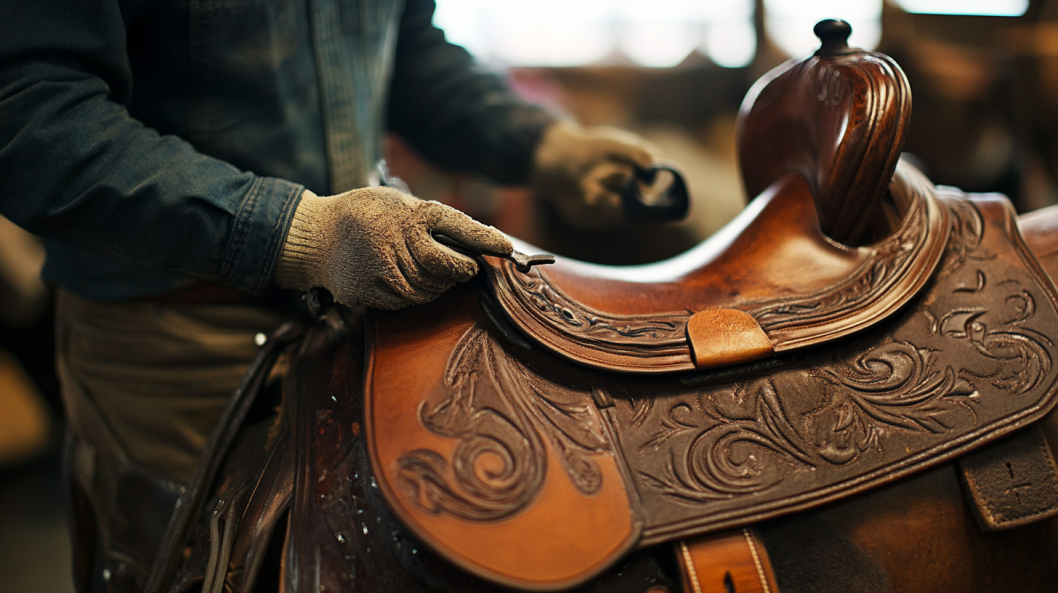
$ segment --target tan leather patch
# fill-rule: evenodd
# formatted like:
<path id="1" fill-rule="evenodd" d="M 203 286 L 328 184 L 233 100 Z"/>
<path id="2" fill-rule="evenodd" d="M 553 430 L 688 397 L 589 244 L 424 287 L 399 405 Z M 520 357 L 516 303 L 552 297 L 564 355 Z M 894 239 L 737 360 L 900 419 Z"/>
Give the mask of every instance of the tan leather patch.
<path id="1" fill-rule="evenodd" d="M 771 342 L 755 319 L 750 315 L 740 310 L 732 309 L 709 309 L 695 314 L 688 320 L 687 333 L 696 368 L 700 370 L 704 369 L 734 365 L 764 358 L 774 353 Z"/>
<path id="2" fill-rule="evenodd" d="M 684 590 L 690 593 L 715 593 L 735 591 L 739 593 L 779 593 L 769 558 L 755 531 L 751 527 L 738 530 L 711 534 L 677 542 L 676 549 Z"/>

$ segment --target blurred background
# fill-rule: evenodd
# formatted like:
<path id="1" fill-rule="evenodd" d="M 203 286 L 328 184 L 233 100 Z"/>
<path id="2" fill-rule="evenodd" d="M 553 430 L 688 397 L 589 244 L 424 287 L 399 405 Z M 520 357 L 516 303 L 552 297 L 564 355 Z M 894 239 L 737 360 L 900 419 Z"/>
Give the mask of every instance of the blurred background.
<path id="1" fill-rule="evenodd" d="M 450 204 L 548 251 L 596 262 L 625 265 L 657 260 L 682 252 L 714 232 L 743 209 L 745 201 L 735 158 L 735 119 L 744 94 L 759 76 L 791 57 L 806 57 L 817 47 L 811 27 L 822 18 L 841 18 L 853 24 L 852 45 L 888 53 L 901 64 L 911 83 L 914 107 L 907 150 L 936 183 L 954 185 L 969 191 L 1006 193 L 1023 212 L 1058 203 L 1058 54 L 1058 0 L 571 0 L 437 0 L 436 23 L 489 67 L 506 71 L 520 94 L 587 124 L 629 128 L 647 137 L 685 170 L 694 201 L 689 220 L 679 225 L 587 233 L 566 228 L 548 208 L 534 203 L 525 189 L 494 186 L 483 179 L 444 171 L 425 162 L 397 136 L 386 139 L 389 170 L 406 181 L 416 195 Z M 0 592 L 66 593 L 72 590 L 60 473 L 62 414 L 53 368 L 50 294 L 38 279 L 43 254 L 35 239 L 0 218 Z"/>

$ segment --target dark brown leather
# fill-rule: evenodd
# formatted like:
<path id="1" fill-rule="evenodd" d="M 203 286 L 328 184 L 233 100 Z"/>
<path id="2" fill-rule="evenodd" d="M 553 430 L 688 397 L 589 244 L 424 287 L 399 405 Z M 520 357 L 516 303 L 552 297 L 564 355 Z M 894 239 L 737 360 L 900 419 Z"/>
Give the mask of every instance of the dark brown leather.
<path id="1" fill-rule="evenodd" d="M 764 75 L 749 91 L 740 111 L 738 130 L 739 160 L 747 195 L 756 197 L 788 173 L 796 173 L 807 181 L 818 212 L 823 233 L 837 241 L 849 245 L 865 244 L 890 232 L 881 206 L 905 139 L 911 113 L 911 91 L 905 76 L 893 60 L 882 54 L 847 48 L 843 40 L 822 49 L 806 61 L 790 60 Z"/>
<path id="2" fill-rule="evenodd" d="M 171 516 L 144 589 L 147 593 L 180 591 L 202 579 L 205 566 L 201 556 L 210 557 L 209 535 L 212 512 L 222 500 L 230 504 L 232 494 L 258 481 L 275 448 L 275 439 L 260 438 L 258 433 L 271 434 L 272 425 L 264 424 L 260 414 L 252 415 L 256 407 L 276 405 L 262 396 L 270 372 L 283 350 L 303 332 L 303 326 L 289 321 L 271 334 L 251 365 L 243 381 L 230 400 L 197 466 L 191 483 L 181 495 Z M 208 548 L 190 546 L 188 542 L 204 539 Z"/>
<path id="3" fill-rule="evenodd" d="M 981 451 L 961 458 L 958 463 L 962 479 L 974 503 L 971 507 L 982 530 L 997 531 L 1015 528 L 1058 515 L 1058 467 L 1043 433 L 1038 425 L 1033 425 L 1008 438 Z"/>

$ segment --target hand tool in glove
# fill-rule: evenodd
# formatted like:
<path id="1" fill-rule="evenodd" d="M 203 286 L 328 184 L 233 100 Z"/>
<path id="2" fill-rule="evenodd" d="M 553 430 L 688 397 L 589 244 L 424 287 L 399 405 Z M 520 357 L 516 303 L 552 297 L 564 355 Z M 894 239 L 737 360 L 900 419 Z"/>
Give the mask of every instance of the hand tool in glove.
<path id="1" fill-rule="evenodd" d="M 471 279 L 479 270 L 474 259 L 441 244 L 432 238 L 432 233 L 446 236 L 478 252 L 509 257 L 513 250 L 511 243 L 500 231 L 477 222 L 459 211 L 436 202 L 421 200 L 395 189 L 382 187 L 360 189 L 329 197 L 320 197 L 306 190 L 295 213 L 279 258 L 274 278 L 278 286 L 306 291 L 318 287 L 327 288 L 337 303 L 349 306 L 364 305 L 369 307 L 394 310 L 431 301 L 456 284 Z"/>

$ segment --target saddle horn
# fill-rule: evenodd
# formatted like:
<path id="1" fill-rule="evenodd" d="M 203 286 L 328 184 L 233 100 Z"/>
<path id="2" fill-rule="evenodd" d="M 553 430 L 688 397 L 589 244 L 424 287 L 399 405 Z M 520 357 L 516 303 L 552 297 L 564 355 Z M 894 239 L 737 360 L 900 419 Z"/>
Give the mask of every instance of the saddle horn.
<path id="1" fill-rule="evenodd" d="M 823 43 L 814 56 L 802 61 L 791 60 L 769 72 L 751 88 L 740 110 L 738 124 L 738 152 L 744 184 L 751 199 L 784 175 L 796 172 L 804 177 L 810 187 L 823 232 L 832 239 L 847 245 L 860 245 L 886 235 L 895 225 L 884 215 L 883 200 L 896 167 L 910 121 L 911 107 L 910 87 L 900 67 L 886 55 L 848 47 L 847 40 L 852 28 L 842 20 L 823 20 L 813 30 Z"/>

